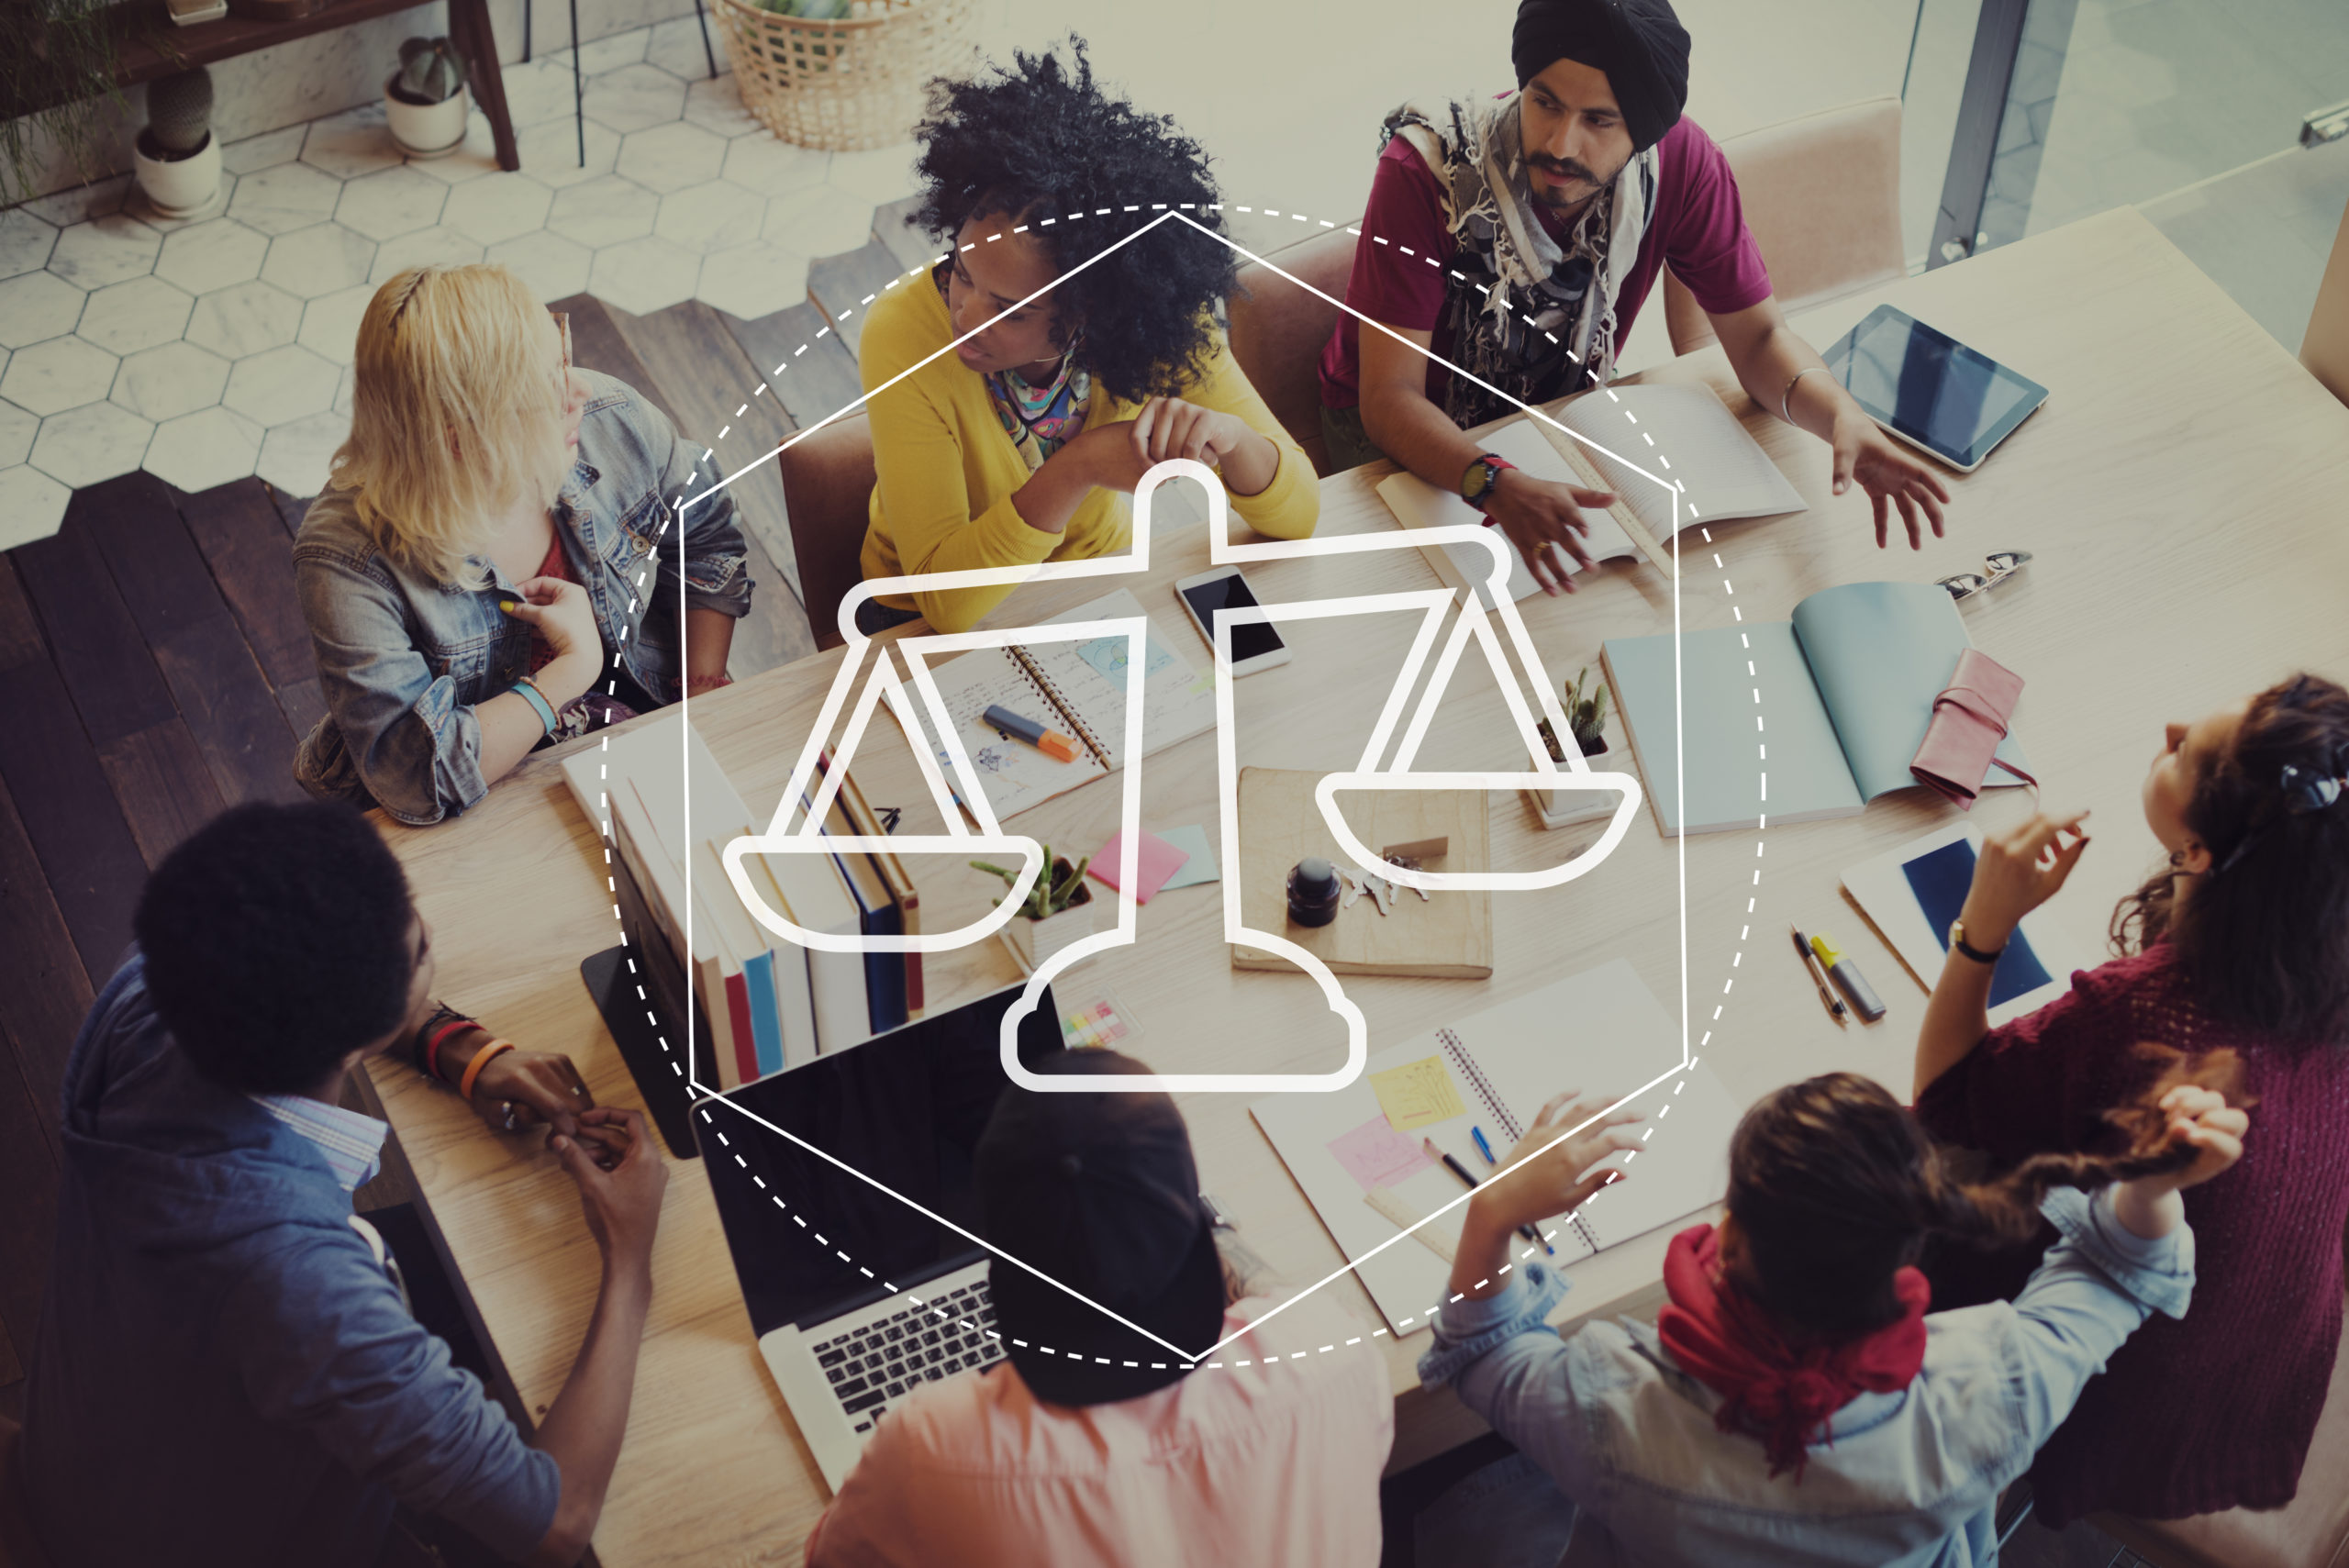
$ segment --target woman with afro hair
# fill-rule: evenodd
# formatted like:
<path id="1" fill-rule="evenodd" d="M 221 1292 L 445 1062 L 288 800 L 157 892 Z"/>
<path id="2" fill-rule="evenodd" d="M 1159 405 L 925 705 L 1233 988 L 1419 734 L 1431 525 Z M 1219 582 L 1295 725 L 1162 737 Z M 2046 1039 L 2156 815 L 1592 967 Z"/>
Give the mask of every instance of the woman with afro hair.
<path id="1" fill-rule="evenodd" d="M 1082 39 L 1072 39 L 1068 52 L 1020 53 L 971 80 L 939 80 L 918 135 L 923 201 L 916 219 L 947 252 L 927 278 L 900 282 L 872 305 L 860 346 L 878 474 L 861 563 L 867 579 L 1119 554 L 1131 540 L 1127 495 L 1156 462 L 1190 457 L 1217 469 L 1236 513 L 1260 534 L 1308 537 L 1318 520 L 1317 475 L 1232 359 L 1214 313 L 1234 282 L 1232 252 L 1216 239 L 1174 221 L 1113 250 L 1167 210 L 1219 228 L 1219 195 L 1203 151 L 1164 117 L 1144 114 L 1095 84 Z M 882 595 L 860 607 L 859 627 L 869 634 L 921 617 L 941 632 L 968 629 L 1010 593 L 1009 585 Z"/>

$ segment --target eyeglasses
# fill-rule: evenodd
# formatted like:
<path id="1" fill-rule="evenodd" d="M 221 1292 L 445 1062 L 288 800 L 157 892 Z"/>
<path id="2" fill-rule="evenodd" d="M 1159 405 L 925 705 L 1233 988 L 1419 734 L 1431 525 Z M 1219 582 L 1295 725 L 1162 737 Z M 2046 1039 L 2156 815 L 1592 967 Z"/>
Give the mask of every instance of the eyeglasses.
<path id="1" fill-rule="evenodd" d="M 2013 574 L 2032 559 L 2031 552 L 2021 550 L 1993 551 L 1986 557 L 1987 573 L 1961 573 L 1938 580 L 1936 584 L 1945 589 L 1954 600 L 1960 600 L 1987 589 Z"/>

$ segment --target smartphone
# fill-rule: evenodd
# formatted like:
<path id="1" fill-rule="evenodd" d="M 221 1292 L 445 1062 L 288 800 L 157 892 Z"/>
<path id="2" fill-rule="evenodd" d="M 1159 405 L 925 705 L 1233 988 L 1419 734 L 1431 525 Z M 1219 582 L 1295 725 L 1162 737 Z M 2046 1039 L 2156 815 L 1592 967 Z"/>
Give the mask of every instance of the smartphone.
<path id="1" fill-rule="evenodd" d="M 1210 647 L 1214 646 L 1217 611 L 1227 608 L 1252 607 L 1259 603 L 1237 566 L 1225 566 L 1179 581 L 1175 585 L 1178 596 Z M 1290 652 L 1275 626 L 1268 622 L 1235 624 L 1230 631 L 1234 676 L 1243 676 L 1289 662 Z"/>

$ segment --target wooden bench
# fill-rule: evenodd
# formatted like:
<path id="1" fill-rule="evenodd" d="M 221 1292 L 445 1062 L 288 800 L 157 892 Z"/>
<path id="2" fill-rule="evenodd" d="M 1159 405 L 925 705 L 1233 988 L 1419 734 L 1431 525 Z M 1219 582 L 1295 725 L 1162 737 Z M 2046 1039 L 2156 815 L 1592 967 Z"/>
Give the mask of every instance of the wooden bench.
<path id="1" fill-rule="evenodd" d="M 193 66 L 207 64 L 390 14 L 421 8 L 424 0 L 325 0 L 316 10 L 295 19 L 273 20 L 236 15 L 184 28 L 171 26 L 163 0 L 135 0 L 110 8 L 108 22 L 117 37 L 118 64 L 115 83 L 123 87 L 147 83 Z M 466 65 L 469 85 L 492 128 L 497 165 L 507 172 L 520 167 L 486 0 L 449 0 L 449 38 Z M 11 118 L 56 107 L 56 101 L 0 100 L 0 118 Z"/>

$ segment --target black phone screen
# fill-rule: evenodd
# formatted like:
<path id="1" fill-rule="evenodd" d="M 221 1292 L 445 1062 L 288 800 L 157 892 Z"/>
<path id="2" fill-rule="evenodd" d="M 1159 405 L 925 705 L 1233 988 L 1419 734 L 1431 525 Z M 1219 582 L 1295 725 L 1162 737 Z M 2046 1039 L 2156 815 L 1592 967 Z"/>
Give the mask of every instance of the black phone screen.
<path id="1" fill-rule="evenodd" d="M 1227 574 L 1180 589 L 1192 612 L 1212 639 L 1218 609 L 1255 606 L 1259 602 L 1236 569 Z M 1235 624 L 1230 632 L 1233 661 L 1236 665 L 1285 646 L 1275 627 L 1265 623 Z"/>

